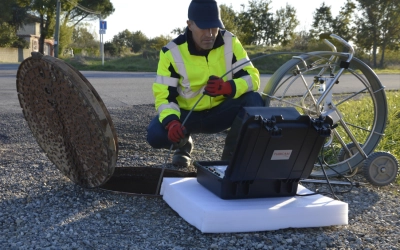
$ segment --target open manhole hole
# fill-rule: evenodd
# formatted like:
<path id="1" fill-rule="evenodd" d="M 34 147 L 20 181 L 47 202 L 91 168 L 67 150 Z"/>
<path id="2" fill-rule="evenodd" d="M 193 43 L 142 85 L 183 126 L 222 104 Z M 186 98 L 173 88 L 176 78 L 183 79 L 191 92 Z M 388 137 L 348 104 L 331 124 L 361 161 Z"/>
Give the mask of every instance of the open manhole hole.
<path id="1" fill-rule="evenodd" d="M 59 59 L 33 52 L 31 57 L 24 60 L 19 66 L 16 83 L 19 101 L 26 121 L 36 140 L 51 162 L 55 164 L 58 169 L 73 182 L 85 188 L 98 188 L 114 191 L 142 195 L 155 195 L 162 172 L 162 177 L 193 177 L 197 174 L 174 170 L 147 167 L 115 168 L 118 154 L 118 141 L 116 132 L 109 113 L 98 93 L 84 76 L 70 65 Z"/>
<path id="2" fill-rule="evenodd" d="M 159 180 L 162 170 L 161 168 L 141 167 L 118 167 L 114 169 L 114 173 L 108 181 L 104 184 L 98 188 L 117 192 L 141 195 L 159 196 L 157 188 Z M 196 173 L 192 172 L 185 172 L 177 170 L 168 169 L 164 169 L 163 177 L 196 177 Z"/>

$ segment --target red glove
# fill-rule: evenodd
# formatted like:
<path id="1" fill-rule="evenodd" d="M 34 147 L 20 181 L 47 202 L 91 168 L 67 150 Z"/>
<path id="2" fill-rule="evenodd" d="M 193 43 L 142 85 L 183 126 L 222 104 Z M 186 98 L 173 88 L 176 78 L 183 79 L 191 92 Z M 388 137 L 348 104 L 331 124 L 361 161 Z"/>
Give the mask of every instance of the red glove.
<path id="1" fill-rule="evenodd" d="M 205 89 L 205 93 L 203 93 L 213 97 L 220 95 L 228 95 L 232 94 L 232 90 L 231 83 L 229 82 L 224 82 L 223 79 L 216 76 L 210 76 L 206 86 Z"/>
<path id="2" fill-rule="evenodd" d="M 185 137 L 185 127 L 181 126 L 181 122 L 180 122 L 177 120 L 173 120 L 167 124 L 166 128 L 168 131 L 168 138 L 171 142 L 176 143 L 177 143 L 182 139 Z"/>

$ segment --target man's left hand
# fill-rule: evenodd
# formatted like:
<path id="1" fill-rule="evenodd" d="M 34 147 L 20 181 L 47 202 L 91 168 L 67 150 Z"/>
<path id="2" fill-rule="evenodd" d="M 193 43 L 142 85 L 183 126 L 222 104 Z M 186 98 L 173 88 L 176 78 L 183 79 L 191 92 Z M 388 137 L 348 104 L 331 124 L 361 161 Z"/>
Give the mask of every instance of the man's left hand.
<path id="1" fill-rule="evenodd" d="M 224 82 L 224 80 L 223 79 L 216 76 L 210 76 L 206 86 L 204 94 L 208 95 L 213 97 L 221 95 L 230 95 L 232 92 L 232 87 L 230 82 Z"/>

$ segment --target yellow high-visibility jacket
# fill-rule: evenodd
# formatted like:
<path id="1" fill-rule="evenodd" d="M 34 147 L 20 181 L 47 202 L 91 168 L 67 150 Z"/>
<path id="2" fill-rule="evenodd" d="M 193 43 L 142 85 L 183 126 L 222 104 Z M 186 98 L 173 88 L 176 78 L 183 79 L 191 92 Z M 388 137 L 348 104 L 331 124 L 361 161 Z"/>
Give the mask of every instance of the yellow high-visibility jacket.
<path id="1" fill-rule="evenodd" d="M 205 87 L 210 76 L 214 75 L 219 77 L 223 76 L 223 80 L 231 83 L 233 93 L 229 96 L 218 96 L 216 97 L 204 96 L 194 109 L 194 111 L 200 111 L 210 109 L 215 107 L 228 98 L 237 98 L 247 92 L 259 90 L 260 80 L 259 72 L 253 65 L 249 59 L 247 54 L 240 42 L 230 31 L 220 30 L 215 41 L 214 46 L 210 51 L 202 52 L 197 51 L 193 42 L 190 29 L 186 29 L 186 32 L 167 44 L 160 52 L 160 57 L 155 81 L 152 88 L 155 99 L 155 107 L 158 112 L 160 121 L 165 127 L 171 120 L 180 120 L 180 109 L 191 110 L 195 104 L 202 95 Z M 229 70 L 233 70 L 226 75 L 225 75 Z"/>

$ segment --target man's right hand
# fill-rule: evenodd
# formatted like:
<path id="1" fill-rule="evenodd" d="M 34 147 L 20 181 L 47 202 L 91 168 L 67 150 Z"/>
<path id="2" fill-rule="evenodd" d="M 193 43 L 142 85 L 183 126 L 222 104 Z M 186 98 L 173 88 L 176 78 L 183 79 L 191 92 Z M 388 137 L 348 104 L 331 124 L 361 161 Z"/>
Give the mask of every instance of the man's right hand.
<path id="1" fill-rule="evenodd" d="M 227 96 L 231 95 L 232 91 L 231 83 L 229 82 L 224 82 L 224 80 L 223 79 L 213 75 L 214 76 L 210 76 L 206 86 L 204 90 L 204 94 L 214 97 L 221 95 Z"/>
<path id="2" fill-rule="evenodd" d="M 185 127 L 182 126 L 181 122 L 177 120 L 173 120 L 167 124 L 166 128 L 168 131 L 168 138 L 171 142 L 175 143 L 179 143 L 179 141 L 185 137 Z"/>

